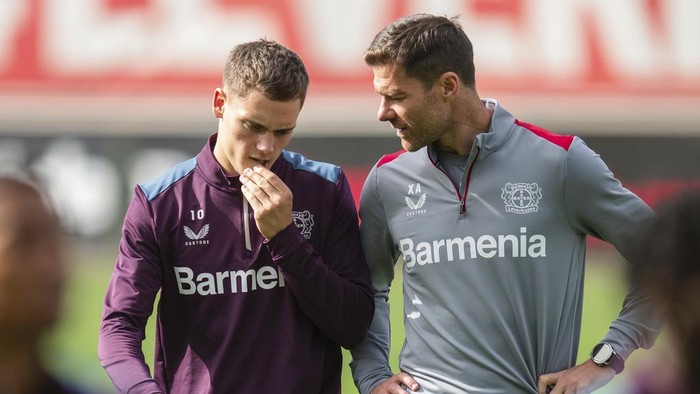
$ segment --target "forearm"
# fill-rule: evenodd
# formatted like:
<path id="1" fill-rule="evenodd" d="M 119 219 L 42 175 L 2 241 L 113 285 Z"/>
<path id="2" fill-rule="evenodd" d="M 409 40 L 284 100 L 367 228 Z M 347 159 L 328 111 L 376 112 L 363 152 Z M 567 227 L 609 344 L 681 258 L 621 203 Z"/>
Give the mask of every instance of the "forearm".
<path id="1" fill-rule="evenodd" d="M 141 346 L 142 341 L 139 336 L 138 329 L 134 327 L 128 328 L 130 324 L 117 318 L 111 318 L 107 314 L 100 329 L 98 353 L 101 363 L 116 389 L 120 393 L 163 393 L 164 391 L 152 377 L 144 358 Z"/>
<path id="2" fill-rule="evenodd" d="M 153 378 L 145 361 L 141 347 L 145 334 L 146 324 L 153 311 L 153 303 L 162 283 L 160 259 L 148 202 L 141 189 L 137 186 L 125 218 L 119 248 L 119 253 L 105 297 L 99 336 L 98 355 L 102 365 L 119 393 L 161 393 L 165 392 Z"/>
<path id="3" fill-rule="evenodd" d="M 271 252 L 274 260 L 279 266 L 285 278 L 286 284 L 294 295 L 300 307 L 309 318 L 327 335 L 342 346 L 348 348 L 356 344 L 364 338 L 372 318 L 373 310 L 372 292 L 369 285 L 360 275 L 344 277 L 333 271 L 311 245 L 307 243 L 294 226 L 290 225 L 266 243 Z M 357 264 L 365 264 L 361 259 Z M 337 249 L 336 253 L 344 253 Z"/>
<path id="4" fill-rule="evenodd" d="M 109 365 L 103 364 L 106 372 L 113 384 L 118 393 L 141 394 L 153 394 L 165 392 L 151 376 L 148 367 L 142 360 L 132 358 L 113 362 Z"/>
<path id="5" fill-rule="evenodd" d="M 633 285 L 630 289 L 625 299 L 623 307 L 618 318 L 612 323 L 604 341 L 613 344 L 613 347 L 618 354 L 625 359 L 637 348 L 650 348 L 654 343 L 661 330 L 663 323 L 663 319 L 660 311 L 655 306 L 652 299 L 641 289 Z"/>
<path id="6" fill-rule="evenodd" d="M 375 314 L 369 331 L 365 339 L 356 346 L 351 349 L 352 358 L 351 367 L 355 383 L 361 394 L 369 393 L 380 383 L 393 375 L 389 362 L 390 336 L 389 305 L 387 301 L 387 294 L 383 292 L 375 294 Z"/>

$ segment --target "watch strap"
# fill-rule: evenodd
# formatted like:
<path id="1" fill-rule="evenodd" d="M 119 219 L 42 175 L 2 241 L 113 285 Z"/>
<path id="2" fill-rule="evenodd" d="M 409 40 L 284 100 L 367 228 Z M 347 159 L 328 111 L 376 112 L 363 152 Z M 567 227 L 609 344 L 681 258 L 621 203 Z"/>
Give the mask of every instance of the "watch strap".
<path id="1" fill-rule="evenodd" d="M 625 367 L 625 363 L 622 357 L 616 353 L 614 353 L 608 365 L 613 368 L 616 374 L 617 374 L 621 373 L 624 369 Z"/>

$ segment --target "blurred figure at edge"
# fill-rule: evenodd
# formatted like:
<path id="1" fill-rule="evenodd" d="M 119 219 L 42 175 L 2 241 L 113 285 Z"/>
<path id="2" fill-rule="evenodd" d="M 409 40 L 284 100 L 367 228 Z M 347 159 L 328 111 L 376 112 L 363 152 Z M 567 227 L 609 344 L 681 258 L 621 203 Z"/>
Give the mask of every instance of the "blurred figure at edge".
<path id="1" fill-rule="evenodd" d="M 638 264 L 633 265 L 631 273 L 633 280 L 639 281 L 649 289 L 666 315 L 671 341 L 671 349 L 653 364 L 653 370 L 638 375 L 635 384 L 634 394 L 682 393 L 700 393 L 700 309 L 697 304 L 700 299 L 700 189 L 668 200 L 659 207 L 657 220 L 646 230 L 638 251 Z"/>
<path id="2" fill-rule="evenodd" d="M 29 393 L 77 393 L 81 391 L 67 385 L 51 375 L 43 366 L 40 352 L 41 340 L 59 320 L 65 284 L 66 253 L 59 223 L 39 189 L 26 181 L 0 175 L 0 393 L 22 394 Z"/>

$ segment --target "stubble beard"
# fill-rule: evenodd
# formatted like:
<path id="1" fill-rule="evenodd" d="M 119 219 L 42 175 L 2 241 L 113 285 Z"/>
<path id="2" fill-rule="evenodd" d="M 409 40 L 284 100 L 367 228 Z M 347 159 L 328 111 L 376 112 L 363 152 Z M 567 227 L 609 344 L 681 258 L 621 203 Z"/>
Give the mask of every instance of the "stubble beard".
<path id="1" fill-rule="evenodd" d="M 410 152 L 414 152 L 420 149 L 426 145 L 419 145 L 413 144 L 409 142 L 404 139 L 401 139 L 401 145 L 403 149 Z"/>

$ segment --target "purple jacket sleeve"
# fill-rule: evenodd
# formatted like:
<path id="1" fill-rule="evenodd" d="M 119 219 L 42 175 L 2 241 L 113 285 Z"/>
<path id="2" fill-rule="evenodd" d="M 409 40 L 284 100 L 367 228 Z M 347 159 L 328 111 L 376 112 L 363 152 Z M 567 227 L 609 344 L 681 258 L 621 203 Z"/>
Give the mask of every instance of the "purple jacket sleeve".
<path id="1" fill-rule="evenodd" d="M 153 310 L 154 299 L 161 286 L 162 277 L 158 250 L 151 217 L 148 212 L 148 202 L 138 186 L 126 214 L 123 226 L 117 261 L 105 297 L 98 347 L 98 355 L 102 364 L 118 392 L 123 393 L 160 393 L 165 392 L 152 378 L 140 346 L 145 336 L 145 328 L 147 321 Z"/>
<path id="2" fill-rule="evenodd" d="M 319 329 L 335 342 L 346 348 L 352 347 L 365 337 L 373 315 L 374 304 L 367 263 L 364 257 L 359 238 L 358 217 L 348 182 L 342 171 L 335 189 L 334 202 L 334 216 L 325 238 L 322 256 L 303 237 L 297 228 L 292 224 L 266 242 L 274 260 L 279 265 L 287 284 L 304 313 L 314 322 Z"/>

